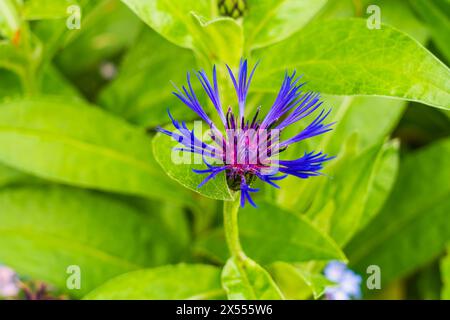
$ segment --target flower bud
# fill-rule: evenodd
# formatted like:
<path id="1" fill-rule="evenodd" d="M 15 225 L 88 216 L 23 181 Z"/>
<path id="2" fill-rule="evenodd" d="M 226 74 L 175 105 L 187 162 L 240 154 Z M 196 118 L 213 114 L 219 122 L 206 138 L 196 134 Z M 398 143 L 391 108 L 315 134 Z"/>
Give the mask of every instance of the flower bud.
<path id="1" fill-rule="evenodd" d="M 236 19 L 239 18 L 243 16 L 246 8 L 246 1 L 244 0 L 218 0 L 218 3 L 219 11 L 222 16 L 226 16 L 231 17 Z"/>

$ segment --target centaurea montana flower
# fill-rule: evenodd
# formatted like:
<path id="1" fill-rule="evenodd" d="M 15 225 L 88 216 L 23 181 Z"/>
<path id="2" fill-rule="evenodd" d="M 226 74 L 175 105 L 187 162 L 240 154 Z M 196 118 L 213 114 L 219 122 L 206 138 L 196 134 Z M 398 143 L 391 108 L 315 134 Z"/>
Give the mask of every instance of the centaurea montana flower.
<path id="1" fill-rule="evenodd" d="M 257 178 L 279 189 L 276 182 L 290 175 L 302 178 L 306 178 L 319 175 L 324 163 L 332 158 L 321 152 L 309 152 L 294 160 L 278 160 L 279 154 L 292 144 L 324 133 L 331 130 L 332 124 L 324 124 L 325 119 L 329 113 L 322 109 L 316 118 L 304 129 L 290 138 L 283 140 L 279 138 L 279 133 L 289 126 L 310 115 L 322 105 L 319 94 L 311 92 L 304 92 L 300 90 L 304 84 L 300 82 L 300 77 L 296 77 L 295 71 L 290 75 L 286 74 L 278 94 L 271 108 L 263 119 L 259 119 L 260 109 L 259 107 L 253 117 L 247 119 L 244 114 L 249 87 L 257 65 L 248 73 L 248 65 L 247 60 L 241 60 L 237 78 L 227 64 L 227 68 L 237 95 L 239 112 L 236 116 L 230 106 L 225 114 L 222 107 L 217 80 L 217 73 L 214 65 L 212 84 L 204 71 L 199 71 L 196 75 L 214 107 L 222 123 L 224 132 L 213 122 L 201 105 L 192 87 L 189 72 L 187 76 L 187 87 L 178 88 L 174 93 L 181 101 L 198 115 L 210 128 L 211 143 L 206 143 L 197 138 L 193 130 L 188 129 L 185 122 L 179 122 L 173 118 L 169 110 L 169 116 L 175 129 L 173 132 L 159 127 L 158 131 L 171 137 L 182 145 L 178 150 L 202 155 L 207 169 L 193 171 L 199 174 L 208 174 L 201 184 L 199 188 L 222 172 L 226 174 L 228 186 L 234 191 L 241 191 L 241 207 L 247 202 L 256 207 L 249 193 L 260 190 L 250 187 L 251 183 Z M 215 164 L 211 164 L 205 157 L 214 160 Z"/>

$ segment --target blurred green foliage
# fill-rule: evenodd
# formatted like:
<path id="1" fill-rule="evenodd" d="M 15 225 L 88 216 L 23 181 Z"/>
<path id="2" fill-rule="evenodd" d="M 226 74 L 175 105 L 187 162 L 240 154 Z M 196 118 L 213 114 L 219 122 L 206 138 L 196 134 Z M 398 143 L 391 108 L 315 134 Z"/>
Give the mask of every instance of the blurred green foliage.
<path id="1" fill-rule="evenodd" d="M 328 260 L 344 260 L 363 277 L 365 297 L 393 298 L 450 299 L 450 262 L 445 250 L 450 242 L 450 75 L 449 64 L 450 4 L 447 0 L 269 0 L 225 1 L 53 0 L 3 0 L 0 4 L 0 261 L 16 269 L 21 275 L 48 282 L 74 298 L 98 299 L 279 298 L 299 299 L 320 298 L 330 283 L 321 273 Z M 153 127 L 168 124 L 167 107 L 177 119 L 191 121 L 196 118 L 171 95 L 172 83 L 184 84 L 186 72 L 217 65 L 225 105 L 236 105 L 224 64 L 236 67 L 241 56 L 260 62 L 247 104 L 249 114 L 260 105 L 267 111 L 280 85 L 284 71 L 297 70 L 307 82 L 307 89 L 321 91 L 336 127 L 331 133 L 289 148 L 285 153 L 289 157 L 317 149 L 336 156 L 319 178 L 304 180 L 291 178 L 282 181 L 280 190 L 263 189 L 258 198 L 259 209 L 241 209 L 239 223 L 242 245 L 248 256 L 241 263 L 229 258 L 221 220 L 221 201 L 233 199 L 223 176 L 199 189 L 195 188 L 203 178 L 192 172 L 189 165 L 176 165 L 170 161 L 172 143 L 167 137 L 154 134 Z M 382 289 L 376 291 L 365 289 L 366 269 L 370 264 L 381 267 Z M 78 265 L 82 271 L 82 289 L 67 289 L 67 266 Z M 378 5 L 381 16 L 381 29 L 367 28 L 368 5 Z M 66 20 L 74 18 L 66 8 L 76 4 L 81 10 L 80 30 L 67 28 Z M 198 95 L 208 110 L 212 110 L 202 95 Z"/>

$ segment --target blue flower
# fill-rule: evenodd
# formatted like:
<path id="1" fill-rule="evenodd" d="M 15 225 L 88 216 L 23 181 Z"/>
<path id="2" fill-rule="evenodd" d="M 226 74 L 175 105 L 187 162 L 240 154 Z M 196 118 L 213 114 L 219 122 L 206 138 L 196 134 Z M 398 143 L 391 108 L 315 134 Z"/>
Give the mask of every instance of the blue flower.
<path id="1" fill-rule="evenodd" d="M 324 271 L 325 277 L 329 280 L 337 284 L 334 286 L 327 287 L 325 292 L 327 300 L 344 300 L 357 299 L 361 298 L 361 286 L 362 278 L 347 267 L 344 263 L 337 261 L 331 261 L 326 267 Z"/>
<path id="2" fill-rule="evenodd" d="M 319 175 L 324 162 L 333 158 L 321 152 L 306 152 L 300 157 L 294 160 L 278 160 L 280 153 L 293 144 L 324 133 L 331 130 L 332 124 L 323 124 L 329 113 L 322 109 L 312 122 L 301 131 L 285 139 L 280 139 L 280 133 L 289 126 L 310 115 L 321 107 L 320 95 L 312 92 L 302 92 L 303 84 L 295 71 L 290 75 L 286 73 L 279 92 L 273 104 L 265 117 L 260 119 L 260 107 L 252 117 L 245 117 L 245 111 L 246 101 L 251 81 L 255 72 L 256 66 L 249 72 L 247 60 L 241 60 L 238 73 L 236 77 L 227 65 L 228 71 L 236 92 L 238 103 L 238 114 L 236 115 L 230 106 L 225 113 L 221 101 L 218 88 L 216 68 L 213 68 L 212 83 L 204 71 L 196 72 L 197 77 L 215 109 L 221 122 L 220 127 L 215 124 L 201 105 L 193 89 L 189 72 L 187 76 L 187 87 L 177 88 L 174 94 L 188 107 L 193 111 L 208 125 L 212 142 L 208 144 L 202 141 L 195 135 L 193 130 L 189 130 L 184 122 L 179 122 L 169 115 L 175 130 L 171 131 L 161 128 L 157 130 L 169 136 L 180 143 L 182 147 L 176 149 L 185 152 L 201 154 L 208 169 L 193 171 L 199 174 L 207 175 L 201 184 L 199 188 L 222 172 L 226 174 L 228 186 L 234 191 L 241 191 L 241 207 L 248 201 L 251 205 L 256 206 L 252 199 L 250 194 L 259 190 L 251 187 L 252 183 L 256 178 L 279 189 L 276 182 L 290 175 L 305 179 L 310 177 Z"/>

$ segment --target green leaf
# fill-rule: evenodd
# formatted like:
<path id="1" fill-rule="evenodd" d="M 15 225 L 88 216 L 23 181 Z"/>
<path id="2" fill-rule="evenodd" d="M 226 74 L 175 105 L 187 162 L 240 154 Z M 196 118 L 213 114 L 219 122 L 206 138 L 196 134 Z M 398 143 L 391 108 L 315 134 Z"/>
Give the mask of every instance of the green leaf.
<path id="1" fill-rule="evenodd" d="M 397 153 L 396 146 L 389 143 L 376 145 L 358 154 L 355 149 L 357 139 L 349 138 L 347 144 L 339 158 L 331 160 L 324 171 L 328 178 L 317 178 L 304 182 L 291 181 L 288 186 L 282 184 L 282 188 L 289 188 L 295 191 L 283 192 L 283 198 L 278 199 L 279 204 L 284 205 L 284 198 L 297 197 L 293 200 L 287 201 L 287 207 L 301 214 L 305 214 L 315 226 L 323 232 L 328 234 L 340 245 L 347 243 L 355 233 L 375 215 L 386 198 L 386 194 L 390 189 L 391 185 L 386 185 L 375 193 L 371 194 L 379 180 L 383 180 L 380 169 L 395 167 L 390 170 L 394 171 L 396 167 L 390 163 L 396 159 L 390 154 Z M 298 199 L 296 194 L 302 194 L 302 198 Z M 387 177 L 387 182 L 394 177 Z"/>
<path id="2" fill-rule="evenodd" d="M 365 205 L 361 220 L 358 227 L 361 229 L 379 212 L 393 188 L 399 167 L 399 142 L 394 140 L 393 142 L 387 144 L 382 152 L 379 160 L 373 169 L 371 181 L 368 192 L 368 196 Z"/>
<path id="3" fill-rule="evenodd" d="M 248 0 L 246 6 L 248 11 L 245 16 L 244 21 L 244 27 L 246 43 L 246 47 L 251 48 L 259 48 L 281 41 L 285 39 L 299 30 L 309 22 L 322 7 L 326 4 L 327 0 Z"/>
<path id="4" fill-rule="evenodd" d="M 386 153 L 390 153 L 391 146 L 389 144 L 382 146 L 375 146 L 360 155 L 356 157 L 349 155 L 341 160 L 341 166 L 336 167 L 333 173 L 333 182 L 327 184 L 324 195 L 321 199 L 332 199 L 335 209 L 329 221 L 330 235 L 335 239 L 338 244 L 342 245 L 348 242 L 361 226 L 364 221 L 368 221 L 373 216 L 365 217 L 364 213 L 372 215 L 375 214 L 374 209 L 378 209 L 382 203 L 376 201 L 383 201 L 384 197 L 379 197 L 372 195 L 370 206 L 366 209 L 366 205 L 369 199 L 369 192 L 371 191 L 374 180 L 375 171 L 379 169 L 381 160 Z M 312 212 L 308 214 L 316 219 L 315 214 Z"/>
<path id="5" fill-rule="evenodd" d="M 369 205 L 369 193 L 372 189 L 379 173 L 380 167 L 384 166 L 382 159 L 391 153 L 391 144 L 384 145 L 380 143 L 358 154 L 355 147 L 358 135 L 349 138 L 344 149 L 337 159 L 333 159 L 326 167 L 324 171 L 327 177 L 307 179 L 311 181 L 290 181 L 288 186 L 283 184 L 281 188 L 290 189 L 282 194 L 283 198 L 278 198 L 278 203 L 307 216 L 322 232 L 329 234 L 338 244 L 342 245 L 349 241 L 356 231 L 374 215 L 385 198 L 382 193 L 371 197 Z M 297 194 L 303 194 L 299 200 Z M 294 202 L 289 198 L 295 197 Z M 389 184 L 385 187 L 389 190 Z"/>
<path id="6" fill-rule="evenodd" d="M 166 266 L 144 270 L 140 270 L 122 275 L 111 280 L 106 283 L 87 295 L 84 299 L 108 300 L 112 299 L 123 300 L 161 300 L 212 299 L 222 297 L 223 293 L 220 283 L 220 270 L 216 267 L 198 264 L 196 265 L 178 264 L 180 265 Z"/>
<path id="7" fill-rule="evenodd" d="M 184 188 L 178 188 L 161 171 L 153 158 L 151 150 L 151 139 L 145 133 L 98 109 L 79 102 L 59 99 L 40 98 L 4 103 L 0 106 L 0 161 L 10 166 L 50 180 L 85 187 L 166 199 L 180 203 L 189 201 L 190 195 Z"/>
<path id="8" fill-rule="evenodd" d="M 29 177 L 28 175 L 20 171 L 11 168 L 2 164 L 0 164 L 0 187 L 9 186 L 7 185 L 13 184 L 20 181 L 26 181 Z"/>
<path id="9" fill-rule="evenodd" d="M 156 0 L 152 1 L 140 0 L 122 0 L 132 11 L 148 25 L 167 39 L 176 45 L 188 48 L 193 48 L 194 36 L 196 28 L 196 23 L 192 18 L 190 13 L 193 12 L 205 17 L 211 18 L 217 10 L 215 1 L 201 0 L 194 1 L 184 0 Z"/>
<path id="10" fill-rule="evenodd" d="M 47 95 L 55 95 L 73 98 L 83 101 L 82 96 L 78 90 L 71 82 L 67 80 L 64 76 L 57 68 L 50 64 L 43 72 L 43 78 L 41 92 Z"/>
<path id="11" fill-rule="evenodd" d="M 225 173 L 218 174 L 215 178 L 210 180 L 206 184 L 199 188 L 198 187 L 199 185 L 207 176 L 193 172 L 193 169 L 201 170 L 206 168 L 206 166 L 203 162 L 201 155 L 200 156 L 189 153 L 172 150 L 179 144 L 175 141 L 173 141 L 171 137 L 158 133 L 153 139 L 153 152 L 157 161 L 168 175 L 185 187 L 198 193 L 206 197 L 219 200 L 226 200 L 230 201 L 234 199 L 227 185 Z M 187 161 L 182 163 L 175 163 L 178 161 Z"/>
<path id="12" fill-rule="evenodd" d="M 9 265 L 23 275 L 48 282 L 76 297 L 82 296 L 108 279 L 122 273 L 167 262 L 170 249 L 166 241 L 161 226 L 152 216 L 147 216 L 120 201 L 104 195 L 73 188 L 52 186 L 48 187 L 38 186 L 21 188 L 3 189 L 0 193 L 0 204 L 2 211 L 0 218 L 0 261 Z M 65 286 L 69 275 L 66 269 L 72 265 L 79 265 L 81 273 L 81 288 L 71 290 Z"/>
<path id="13" fill-rule="evenodd" d="M 258 209 L 247 206 L 239 212 L 239 226 L 241 240 L 244 251 L 259 263 L 265 264 L 277 261 L 294 262 L 299 262 L 311 260 L 328 260 L 333 259 L 346 260 L 345 256 L 334 242 L 334 241 L 314 227 L 307 219 L 299 215 L 294 214 L 267 202 L 258 202 Z"/>
<path id="14" fill-rule="evenodd" d="M 404 102 L 396 100 L 376 97 L 351 97 L 337 98 L 332 96 L 328 96 L 323 99 L 327 104 L 334 105 L 329 122 L 336 122 L 336 129 L 320 138 L 311 139 L 306 147 L 300 144 L 286 151 L 292 159 L 306 151 L 317 150 L 324 150 L 326 153 L 337 157 L 325 165 L 324 172 L 328 178 L 320 177 L 305 180 L 299 179 L 286 179 L 280 183 L 281 189 L 277 195 L 277 202 L 282 206 L 290 210 L 307 215 L 320 229 L 331 233 L 332 237 L 341 245 L 350 239 L 353 234 L 376 214 L 383 203 L 392 185 L 396 170 L 396 162 L 397 146 L 387 143 L 380 152 L 380 146 L 397 123 L 404 109 Z M 379 185 L 379 179 L 384 186 Z"/>
<path id="15" fill-rule="evenodd" d="M 445 139 L 406 157 L 400 166 L 399 175 L 389 198 L 381 211 L 368 226 L 353 239 L 346 249 L 352 266 L 359 272 L 364 272 L 367 266 L 374 264 L 380 266 L 382 273 L 382 286 L 399 277 L 407 275 L 418 267 L 431 260 L 441 253 L 450 238 L 450 226 L 448 222 L 450 210 L 450 186 L 447 181 L 450 174 L 450 168 L 448 160 L 450 155 L 450 139 Z"/>
<path id="16" fill-rule="evenodd" d="M 173 202 L 162 201 L 158 201 L 151 199 L 133 196 L 119 195 L 115 195 L 115 197 L 132 207 L 137 211 L 144 215 L 148 216 L 155 220 L 159 228 L 158 233 L 165 246 L 166 244 L 170 249 L 170 253 L 168 256 L 164 250 L 160 250 L 161 256 L 166 256 L 168 262 L 176 262 L 181 261 L 190 254 L 187 249 L 190 244 L 191 238 L 191 227 L 187 215 L 186 208 Z"/>
<path id="17" fill-rule="evenodd" d="M 373 14 L 373 12 L 367 12 L 367 8 L 371 5 L 376 5 L 381 8 L 381 15 L 382 23 L 392 26 L 408 34 L 422 44 L 425 44 L 428 37 L 428 29 L 420 22 L 412 11 L 408 1 L 376 0 L 358 0 L 357 3 L 352 0 L 341 0 L 339 1 L 328 1 L 327 5 L 324 10 L 320 13 L 318 19 L 336 19 L 349 18 L 359 16 L 367 18 Z"/>
<path id="18" fill-rule="evenodd" d="M 274 263 L 270 268 L 270 272 L 278 285 L 287 299 L 300 299 L 302 300 L 307 299 L 312 295 L 315 299 L 319 299 L 324 294 L 327 287 L 335 285 L 334 283 L 328 280 L 326 277 L 319 273 L 314 273 L 304 270 L 305 268 L 282 262 Z"/>
<path id="19" fill-rule="evenodd" d="M 330 155 L 339 155 L 347 140 L 357 132 L 358 137 L 355 148 L 359 151 L 363 151 L 383 142 L 392 131 L 398 123 L 406 107 L 406 102 L 396 99 L 392 99 L 381 97 L 367 97 L 363 96 L 343 97 L 335 97 L 325 96 L 323 100 L 326 106 L 332 109 L 330 116 L 329 122 L 336 122 L 333 131 L 319 138 L 323 139 L 316 143 Z"/>
<path id="20" fill-rule="evenodd" d="M 364 6 L 366 7 L 372 4 L 378 5 L 382 11 L 382 22 L 402 31 L 406 33 L 423 45 L 427 43 L 429 36 L 429 29 L 417 18 L 410 5 L 410 1 L 372 0 L 365 0 Z M 369 14 L 365 15 L 369 17 Z"/>
<path id="21" fill-rule="evenodd" d="M 417 42 L 401 32 L 388 26 L 384 26 L 379 30 L 371 30 L 367 28 L 365 20 L 353 19 L 324 21 L 312 24 L 303 29 L 302 32 L 286 41 L 266 49 L 255 52 L 255 57 L 264 61 L 252 88 L 263 92 L 273 90 L 274 81 L 279 79 L 286 69 L 295 69 L 304 74 L 312 88 L 323 93 L 343 95 L 374 95 L 394 97 L 418 102 L 445 109 L 450 109 L 450 70 Z"/>
<path id="22" fill-rule="evenodd" d="M 244 39 L 242 27 L 234 19 L 226 17 L 222 17 L 209 20 L 192 12 L 192 17 L 196 22 L 195 26 L 196 26 L 194 42 L 194 50 L 201 58 L 206 66 L 210 63 L 226 63 L 234 66 L 238 64 L 243 55 L 243 51 Z"/>
<path id="23" fill-rule="evenodd" d="M 279 300 L 284 298 L 281 292 L 267 271 L 249 258 L 230 258 L 227 262 L 222 272 L 222 285 L 227 293 L 228 299 L 233 300 Z"/>
<path id="24" fill-rule="evenodd" d="M 123 117 L 129 121 L 138 125 L 152 127 L 170 122 L 167 112 L 168 106 L 175 119 L 193 120 L 196 114 L 187 115 L 186 108 L 173 96 L 174 86 L 169 82 L 173 81 L 178 86 L 186 81 L 186 73 L 196 65 L 194 56 L 190 50 L 178 47 L 167 41 L 151 29 L 147 28 L 142 33 L 135 45 L 128 51 L 120 67 L 120 71 L 117 78 L 101 92 L 99 103 L 108 110 Z M 202 103 L 202 96 L 198 89 L 201 85 L 197 81 L 193 81 L 193 87 Z M 154 50 L 155 46 L 159 50 Z"/>
<path id="25" fill-rule="evenodd" d="M 333 259 L 346 260 L 345 256 L 333 240 L 313 226 L 306 218 L 294 214 L 267 202 L 259 201 L 257 209 L 247 206 L 239 212 L 239 232 L 242 246 L 244 251 L 257 262 L 264 265 L 277 261 L 294 262 L 299 262 L 313 260 L 329 260 Z M 214 231 L 198 239 L 197 250 L 202 254 L 223 261 L 227 254 L 223 232 Z"/>
<path id="26" fill-rule="evenodd" d="M 24 4 L 22 14 L 24 19 L 29 20 L 55 19 L 65 18 L 69 16 L 67 9 L 69 6 L 78 4 L 76 0 L 27 0 Z"/>
<path id="27" fill-rule="evenodd" d="M 426 23 L 430 31 L 432 39 L 438 48 L 444 55 L 448 63 L 450 62 L 450 48 L 448 44 L 450 43 L 450 18 L 449 14 L 450 6 L 448 2 L 437 0 L 412 0 L 411 3 L 416 12 Z M 439 8 L 440 2 L 445 7 L 446 5 L 445 11 Z"/>
<path id="28" fill-rule="evenodd" d="M 378 97 L 370 97 L 358 96 L 350 97 L 324 96 L 325 109 L 330 108 L 332 111 L 327 122 L 336 122 L 331 132 L 308 140 L 303 143 L 292 146 L 285 151 L 286 158 L 297 158 L 305 152 L 316 150 L 322 150 L 326 153 L 337 158 L 325 164 L 324 171 L 330 178 L 297 179 L 293 178 L 280 181 L 281 188 L 276 195 L 278 204 L 290 210 L 302 213 L 312 211 L 311 204 L 315 202 L 319 205 L 329 204 L 330 210 L 332 205 L 331 198 L 321 197 L 322 193 L 321 189 L 326 184 L 336 184 L 335 174 L 337 163 L 344 161 L 346 149 L 351 149 L 350 156 L 352 158 L 384 142 L 386 138 L 395 127 L 403 113 L 407 103 L 403 101 Z M 297 125 L 296 131 L 304 129 Z M 299 198 L 297 194 L 303 194 Z"/>
<path id="29" fill-rule="evenodd" d="M 442 258 L 440 266 L 441 272 L 441 277 L 443 284 L 441 295 L 441 299 L 446 300 L 450 300 L 450 256 L 447 252 L 447 255 L 443 258 Z"/>

